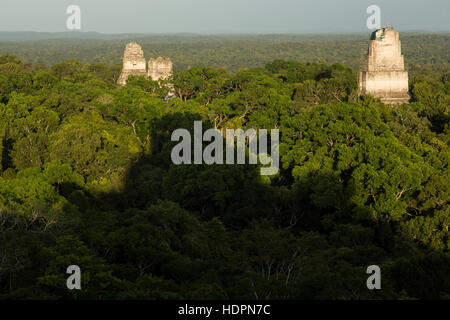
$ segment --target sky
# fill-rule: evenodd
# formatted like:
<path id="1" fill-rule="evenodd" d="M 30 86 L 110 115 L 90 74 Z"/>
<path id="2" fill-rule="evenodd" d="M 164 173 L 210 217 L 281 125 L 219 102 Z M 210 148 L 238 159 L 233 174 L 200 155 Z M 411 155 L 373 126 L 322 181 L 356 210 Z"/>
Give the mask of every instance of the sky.
<path id="1" fill-rule="evenodd" d="M 206 34 L 229 33 L 255 33 L 259 34 L 276 33 L 336 33 L 363 32 L 368 30 L 366 22 L 369 16 L 366 12 L 368 5 L 378 5 L 381 11 L 381 25 L 392 24 L 395 29 L 403 31 L 411 30 L 450 31 L 450 0 L 275 0 L 119 0 L 0 0 L 0 31 L 37 31 L 54 32 L 67 31 L 66 22 L 69 16 L 66 12 L 68 5 L 78 5 L 81 10 L 81 31 L 115 34 L 120 33 L 195 33 Z"/>

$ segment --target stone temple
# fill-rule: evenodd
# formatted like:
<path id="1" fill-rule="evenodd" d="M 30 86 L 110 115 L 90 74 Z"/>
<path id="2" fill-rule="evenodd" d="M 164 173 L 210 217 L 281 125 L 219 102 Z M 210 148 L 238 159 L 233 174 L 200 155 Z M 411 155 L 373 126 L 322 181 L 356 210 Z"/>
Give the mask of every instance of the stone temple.
<path id="1" fill-rule="evenodd" d="M 129 75 L 142 75 L 146 76 L 147 74 L 146 66 L 146 62 L 143 51 L 140 45 L 134 42 L 132 42 L 127 44 L 125 50 L 123 60 L 123 67 L 122 72 L 118 80 L 118 84 L 125 85 Z"/>
<path id="2" fill-rule="evenodd" d="M 384 104 L 397 104 L 408 103 L 410 97 L 408 91 L 408 72 L 404 67 L 404 58 L 401 52 L 401 44 L 399 38 L 399 33 L 391 28 L 383 28 L 372 32 L 365 70 L 359 73 L 358 78 L 358 85 L 360 94 L 370 94 L 376 98 L 379 98 Z"/>
<path id="3" fill-rule="evenodd" d="M 150 77 L 155 81 L 162 79 L 166 79 L 172 74 L 172 63 L 170 59 L 160 57 L 156 59 L 150 59 L 148 65 L 148 72 L 147 70 L 147 66 L 143 51 L 140 45 L 135 42 L 131 42 L 126 45 L 123 60 L 123 67 L 122 72 L 117 82 L 120 85 L 125 85 L 129 75 L 140 75 Z"/>
<path id="4" fill-rule="evenodd" d="M 152 78 L 155 82 L 161 79 L 166 79 L 171 75 L 172 71 L 172 63 L 170 59 L 162 58 L 163 57 L 159 57 L 156 59 L 150 59 L 148 62 L 148 76 Z"/>

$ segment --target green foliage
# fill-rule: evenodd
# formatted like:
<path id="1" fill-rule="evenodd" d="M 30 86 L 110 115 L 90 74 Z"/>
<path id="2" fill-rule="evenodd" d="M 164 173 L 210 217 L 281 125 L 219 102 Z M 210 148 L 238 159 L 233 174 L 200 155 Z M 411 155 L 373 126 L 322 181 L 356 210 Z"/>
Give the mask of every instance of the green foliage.
<path id="1" fill-rule="evenodd" d="M 411 77 L 412 103 L 399 106 L 387 106 L 370 96 L 357 97 L 356 76 L 352 69 L 339 63 L 274 60 L 263 68 L 261 63 L 271 54 L 260 56 L 256 50 L 255 68 L 241 69 L 233 73 L 221 68 L 201 66 L 176 70 L 170 80 L 157 82 L 141 77 L 131 77 L 124 88 L 115 84 L 121 66 L 100 63 L 84 64 L 76 60 L 63 61 L 50 67 L 26 64 L 10 54 L 0 58 L 0 298 L 37 299 L 441 299 L 449 298 L 449 220 L 450 180 L 449 73 L 428 72 L 429 64 L 415 66 L 424 72 Z M 215 128 L 224 133 L 228 128 L 280 129 L 280 173 L 270 177 L 261 177 L 257 165 L 174 165 L 170 158 L 173 129 L 185 128 L 192 132 L 194 120 L 202 120 L 204 129 Z M 382 291 L 370 291 L 366 289 L 367 265 L 378 264 L 383 270 Z M 82 291 L 66 290 L 66 268 L 73 264 L 81 266 Z M 172 90 L 176 96 L 166 102 L 163 98 Z M 259 43 L 250 43 L 248 47 L 261 48 Z M 243 63 L 238 59 L 232 66 Z"/>
<path id="2" fill-rule="evenodd" d="M 54 65 L 75 58 L 84 63 L 92 66 L 89 72 L 95 71 L 95 74 L 111 81 L 111 74 L 117 80 L 120 73 L 123 50 L 127 42 L 136 41 L 142 46 L 147 60 L 151 57 L 163 56 L 171 58 L 177 70 L 186 70 L 196 66 L 223 68 L 234 72 L 242 68 L 250 68 L 261 67 L 275 60 L 293 60 L 305 63 L 311 62 L 342 63 L 357 71 L 362 64 L 362 58 L 366 51 L 371 32 L 364 33 L 343 35 L 333 34 L 309 34 L 239 35 L 192 35 L 188 34 L 172 35 L 151 35 L 109 36 L 95 35 L 93 39 L 52 39 L 36 41 L 39 34 L 32 34 L 27 37 L 33 41 L 17 41 L 17 33 L 9 34 L 9 41 L 0 42 L 0 54 L 13 53 L 23 60 L 38 64 Z M 400 36 L 407 69 L 413 74 L 425 72 L 449 72 L 449 33 L 418 33 L 402 31 Z"/>

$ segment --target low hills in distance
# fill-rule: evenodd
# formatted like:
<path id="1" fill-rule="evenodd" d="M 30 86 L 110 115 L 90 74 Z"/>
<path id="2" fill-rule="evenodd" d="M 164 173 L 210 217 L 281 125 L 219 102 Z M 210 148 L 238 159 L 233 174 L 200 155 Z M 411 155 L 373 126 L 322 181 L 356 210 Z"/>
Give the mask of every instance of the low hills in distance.
<path id="1" fill-rule="evenodd" d="M 69 59 L 76 59 L 83 63 L 96 63 L 115 64 L 120 63 L 125 44 L 131 41 L 140 42 L 147 58 L 160 55 L 170 57 L 174 64 L 174 69 L 185 70 L 194 66 L 204 66 L 221 67 L 233 72 L 242 68 L 262 67 L 267 63 L 276 59 L 293 60 L 304 62 L 323 61 L 327 63 L 341 62 L 356 71 L 361 67 L 367 50 L 367 42 L 371 33 L 339 34 L 238 34 L 209 35 L 189 34 L 104 34 L 92 32 L 0 32 L 0 54 L 7 53 L 17 55 L 20 59 L 36 64 L 51 65 Z M 406 66 L 412 76 L 425 70 L 434 71 L 444 71 L 449 69 L 450 53 L 450 32 L 410 32 L 401 32 L 402 50 L 404 54 Z"/>
<path id="2" fill-rule="evenodd" d="M 122 39 L 128 39 L 138 37 L 157 35 L 158 34 L 134 33 L 112 34 L 107 34 L 95 32 L 68 31 L 60 32 L 47 32 L 25 31 L 0 31 L 0 41 L 11 41 L 15 42 L 30 41 L 42 40 L 57 39 L 101 39 L 105 40 Z M 195 34 L 181 33 L 176 35 L 193 35 Z M 162 33 L 158 35 L 164 36 Z"/>
<path id="3" fill-rule="evenodd" d="M 189 37 L 201 39 L 206 38 L 236 38 L 234 39 L 253 37 L 263 40 L 272 40 L 276 37 L 280 39 L 305 40 L 312 40 L 319 41 L 337 39 L 347 39 L 364 37 L 367 33 L 304 33 L 264 34 L 247 34 L 243 33 L 239 34 L 234 33 L 226 34 L 209 34 L 187 33 L 130 33 L 110 34 L 95 32 L 72 31 L 52 32 L 22 31 L 0 31 L 0 41 L 11 41 L 15 42 L 57 39 L 96 39 L 105 40 L 128 39 L 151 37 L 158 38 L 175 39 L 181 37 Z M 450 31 L 425 31 L 418 30 L 414 31 L 402 31 L 402 35 L 416 35 L 433 34 L 450 35 Z"/>

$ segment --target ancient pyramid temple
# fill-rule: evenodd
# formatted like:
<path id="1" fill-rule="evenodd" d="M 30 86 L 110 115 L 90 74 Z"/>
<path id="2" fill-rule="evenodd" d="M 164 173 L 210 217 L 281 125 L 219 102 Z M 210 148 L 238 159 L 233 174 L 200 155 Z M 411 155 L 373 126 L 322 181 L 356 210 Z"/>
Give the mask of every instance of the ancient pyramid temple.
<path id="1" fill-rule="evenodd" d="M 159 56 L 156 60 L 151 58 L 148 62 L 148 76 L 152 78 L 155 82 L 161 79 L 167 79 L 170 75 L 172 72 L 172 63 L 170 59 L 163 58 Z"/>
<path id="2" fill-rule="evenodd" d="M 140 45 L 134 42 L 132 42 L 127 44 L 125 50 L 123 60 L 123 67 L 122 72 L 117 82 L 121 85 L 125 85 L 129 75 L 142 75 L 146 76 L 147 74 L 146 66 L 146 62 L 143 51 Z"/>
<path id="3" fill-rule="evenodd" d="M 408 72 L 404 67 L 404 59 L 401 53 L 401 45 L 398 32 L 390 28 L 383 28 L 372 32 L 367 59 L 366 69 L 358 74 L 358 86 L 361 94 L 370 94 L 379 99 L 386 104 L 398 104 L 407 103 L 410 97 L 408 93 Z"/>
<path id="4" fill-rule="evenodd" d="M 170 59 L 159 57 L 156 59 L 150 59 L 148 63 L 148 71 L 143 51 L 140 45 L 134 42 L 126 44 L 123 60 L 123 67 L 122 72 L 117 82 L 120 85 L 125 85 L 129 75 L 141 75 L 151 77 L 155 81 L 162 79 L 166 79 L 172 74 L 172 63 Z"/>

